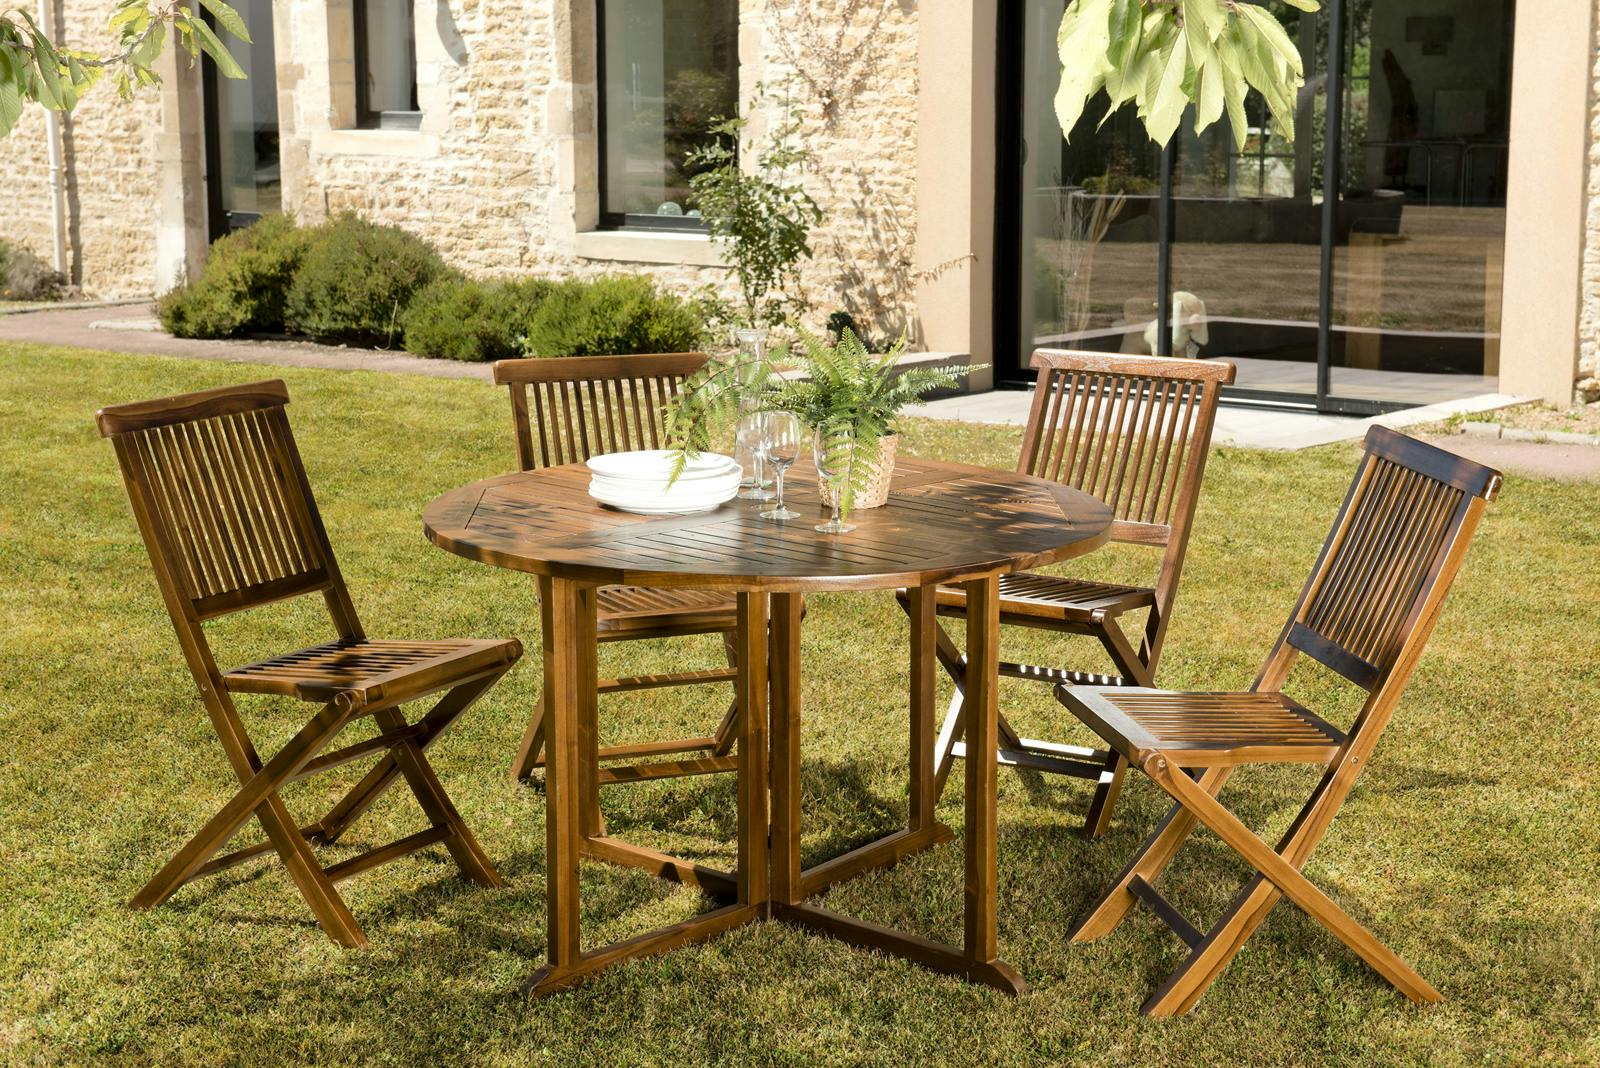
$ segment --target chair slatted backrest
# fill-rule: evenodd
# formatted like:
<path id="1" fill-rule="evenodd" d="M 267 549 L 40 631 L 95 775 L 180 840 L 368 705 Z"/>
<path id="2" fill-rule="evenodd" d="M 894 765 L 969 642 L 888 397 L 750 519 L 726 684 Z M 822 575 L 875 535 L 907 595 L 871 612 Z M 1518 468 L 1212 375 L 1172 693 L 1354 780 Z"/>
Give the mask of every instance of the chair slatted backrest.
<path id="1" fill-rule="evenodd" d="M 579 462 L 603 453 L 667 448 L 666 408 L 679 395 L 687 378 L 706 364 L 708 357 L 700 353 L 519 359 L 498 361 L 494 366 L 495 383 L 510 386 L 519 464 L 522 471 Z"/>
<path id="2" fill-rule="evenodd" d="M 1394 681 L 1402 685 L 1414 659 L 1407 651 L 1420 649 L 1484 506 L 1497 494 L 1501 479 L 1499 472 L 1383 427 L 1372 427 L 1365 440 L 1365 457 L 1279 646 L 1308 655 L 1364 689 L 1374 691 Z"/>
<path id="3" fill-rule="evenodd" d="M 1032 359 L 1039 372 L 1019 466 L 1020 472 L 1072 485 L 1105 501 L 1119 521 L 1113 537 L 1162 545 L 1187 527 L 1204 470 L 1221 385 L 1233 382 L 1234 366 L 1226 362 L 1039 349 Z"/>
<path id="4" fill-rule="evenodd" d="M 96 416 L 101 433 L 112 440 L 137 519 L 176 624 L 181 630 L 197 622 L 290 597 L 324 592 L 343 636 L 359 637 L 359 628 L 312 495 L 285 411 L 288 395 L 283 382 L 275 380 L 102 409 Z"/>
<path id="5" fill-rule="evenodd" d="M 1228 362 L 1040 349 L 1032 356 L 1038 375 L 1018 468 L 1021 473 L 1069 484 L 1104 500 L 1116 518 L 1111 534 L 1114 540 L 1165 548 L 1155 587 L 1155 605 L 1146 624 L 1140 657 L 1154 671 L 1175 597 L 1209 449 L 1221 387 L 1234 380 L 1235 368 Z"/>

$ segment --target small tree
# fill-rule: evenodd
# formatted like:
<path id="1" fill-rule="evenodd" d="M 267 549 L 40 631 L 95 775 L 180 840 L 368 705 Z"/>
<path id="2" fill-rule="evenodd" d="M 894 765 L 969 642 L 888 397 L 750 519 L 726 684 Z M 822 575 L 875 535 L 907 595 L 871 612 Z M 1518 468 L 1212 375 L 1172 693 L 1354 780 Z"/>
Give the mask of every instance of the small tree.
<path id="1" fill-rule="evenodd" d="M 11 131 L 28 101 L 56 111 L 72 111 L 82 94 L 110 73 L 121 97 L 130 100 L 136 88 L 160 83 L 154 66 L 170 33 L 195 61 L 202 51 L 211 57 L 223 77 L 244 79 L 245 73 L 204 18 L 179 0 L 119 0 L 107 27 L 117 40 L 116 50 L 104 55 L 53 44 L 26 12 L 0 13 L 0 139 Z M 241 16 L 223 0 L 199 0 L 225 32 L 249 44 L 250 37 Z"/>
<path id="2" fill-rule="evenodd" d="M 717 117 L 710 128 L 712 140 L 687 155 L 688 166 L 700 170 L 690 180 L 694 201 L 714 238 L 724 246 L 740 285 L 739 321 L 749 326 L 778 326 L 804 306 L 798 292 L 798 264 L 812 255 L 809 230 L 823 218 L 822 210 L 804 190 L 800 180 L 811 153 L 799 144 L 800 112 L 786 102 L 776 113 L 778 121 L 765 146 L 759 150 L 753 170 L 747 174 L 740 166 L 740 155 L 755 150 L 744 138 L 748 117 Z"/>

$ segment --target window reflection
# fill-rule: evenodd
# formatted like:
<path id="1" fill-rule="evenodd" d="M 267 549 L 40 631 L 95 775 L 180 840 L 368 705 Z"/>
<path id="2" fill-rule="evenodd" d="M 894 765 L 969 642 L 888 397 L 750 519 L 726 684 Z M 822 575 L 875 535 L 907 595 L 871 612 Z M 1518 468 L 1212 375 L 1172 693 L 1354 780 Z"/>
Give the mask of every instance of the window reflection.
<path id="1" fill-rule="evenodd" d="M 604 165 L 602 210 L 610 222 L 668 225 L 694 218 L 685 155 L 706 141 L 712 118 L 738 113 L 737 27 L 739 6 L 733 0 L 602 0 Z"/>

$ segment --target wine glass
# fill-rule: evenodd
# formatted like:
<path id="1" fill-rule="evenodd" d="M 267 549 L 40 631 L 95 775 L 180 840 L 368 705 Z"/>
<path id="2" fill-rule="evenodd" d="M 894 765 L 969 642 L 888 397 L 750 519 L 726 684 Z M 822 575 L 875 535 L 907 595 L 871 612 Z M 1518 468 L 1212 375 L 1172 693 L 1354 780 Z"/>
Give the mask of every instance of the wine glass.
<path id="1" fill-rule="evenodd" d="M 825 496 L 829 497 L 832 511 L 830 520 L 814 527 L 820 533 L 841 534 L 855 530 L 855 525 L 844 523 L 840 511 L 845 481 L 850 477 L 855 447 L 854 436 L 850 430 L 836 430 L 826 435 L 819 429 L 814 436 L 814 462 L 823 482 Z"/>
<path id="2" fill-rule="evenodd" d="M 781 521 L 797 518 L 800 514 L 784 505 L 784 479 L 787 469 L 798 459 L 803 439 L 801 424 L 795 416 L 786 412 L 767 413 L 765 444 L 762 452 L 764 460 L 772 465 L 775 473 L 776 498 L 772 508 L 760 513 L 762 518 Z"/>
<path id="3" fill-rule="evenodd" d="M 750 482 L 737 495 L 739 499 L 765 501 L 773 498 L 773 492 L 767 488 L 763 459 L 765 453 L 768 428 L 771 413 L 756 411 L 747 411 L 741 418 L 737 428 L 736 441 L 740 452 L 750 457 L 752 469 Z"/>

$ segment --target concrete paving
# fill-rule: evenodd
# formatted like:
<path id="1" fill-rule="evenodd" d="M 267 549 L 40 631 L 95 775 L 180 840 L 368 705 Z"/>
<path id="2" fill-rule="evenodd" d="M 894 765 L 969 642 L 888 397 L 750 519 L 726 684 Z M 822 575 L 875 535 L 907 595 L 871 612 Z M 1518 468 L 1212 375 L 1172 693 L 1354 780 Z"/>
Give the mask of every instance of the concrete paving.
<path id="1" fill-rule="evenodd" d="M 1396 428 L 1441 422 L 1455 414 L 1484 411 L 1519 403 L 1524 399 L 1500 394 L 1486 394 L 1365 418 L 1321 414 L 1312 412 L 1231 406 L 1220 407 L 1213 439 L 1216 443 L 1267 449 L 1294 450 L 1363 437 L 1368 427 L 1375 424 Z M 998 390 L 988 393 L 946 398 L 906 409 L 906 415 L 971 422 L 1022 426 L 1027 420 L 1033 392 L 1024 390 Z"/>
<path id="2" fill-rule="evenodd" d="M 175 338 L 159 330 L 150 304 L 132 304 L 115 307 L 19 312 L 0 316 L 0 342 L 27 342 L 180 358 L 339 370 L 361 370 L 410 373 L 443 378 L 493 380 L 490 365 L 418 358 L 399 351 L 388 352 L 287 340 L 200 340 Z"/>
<path id="3" fill-rule="evenodd" d="M 1497 439 L 1470 435 L 1452 435 L 1431 440 L 1439 446 L 1473 461 L 1489 465 L 1513 477 L 1517 475 L 1566 481 L 1600 481 L 1600 447 Z"/>

